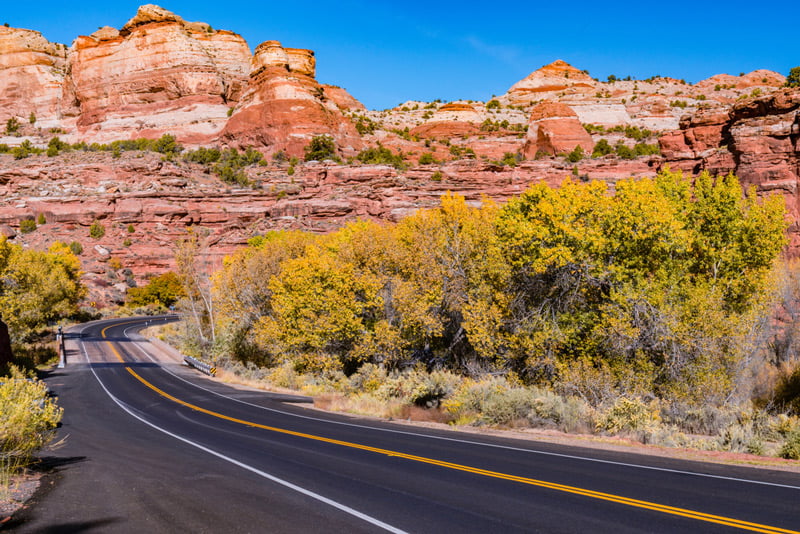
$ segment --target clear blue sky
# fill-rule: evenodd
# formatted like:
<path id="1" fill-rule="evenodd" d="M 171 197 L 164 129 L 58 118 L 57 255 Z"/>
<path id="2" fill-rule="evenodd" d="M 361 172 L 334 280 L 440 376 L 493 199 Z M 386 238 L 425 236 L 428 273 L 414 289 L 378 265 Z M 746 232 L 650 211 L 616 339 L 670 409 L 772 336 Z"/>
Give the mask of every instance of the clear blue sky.
<path id="1" fill-rule="evenodd" d="M 800 65 L 800 50 L 797 46 L 800 0 L 664 2 L 613 0 L 559 2 L 517 1 L 493 2 L 407 1 L 403 3 L 344 0 L 324 2 L 292 0 L 258 2 L 165 0 L 159 4 L 188 20 L 207 22 L 215 28 L 232 30 L 243 35 L 253 50 L 263 40 L 278 39 L 286 46 L 316 50 L 318 81 L 343 86 L 371 109 L 386 109 L 406 100 L 461 99 L 487 100 L 492 94 L 501 94 L 533 70 L 561 58 L 603 80 L 610 74 L 643 78 L 653 75 L 671 76 L 693 82 L 718 73 L 736 74 L 764 67 L 786 75 L 791 67 Z M 7 1 L 0 12 L 0 23 L 41 31 L 49 40 L 69 44 L 77 35 L 90 34 L 103 24 L 120 28 L 143 2 L 120 0 L 91 0 L 59 1 L 41 0 L 33 3 Z"/>

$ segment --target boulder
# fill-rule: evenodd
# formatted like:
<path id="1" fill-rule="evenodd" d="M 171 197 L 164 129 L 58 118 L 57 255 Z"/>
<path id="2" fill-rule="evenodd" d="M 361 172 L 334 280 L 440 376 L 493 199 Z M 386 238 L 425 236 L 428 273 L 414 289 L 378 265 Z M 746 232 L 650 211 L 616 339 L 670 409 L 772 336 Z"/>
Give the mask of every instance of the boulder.
<path id="1" fill-rule="evenodd" d="M 523 151 L 524 156 L 529 159 L 533 159 L 537 153 L 542 152 L 553 155 L 565 152 L 570 152 L 579 146 L 587 153 L 591 154 L 594 144 L 591 137 L 583 127 L 576 113 L 567 105 L 552 101 L 545 101 L 535 106 L 531 112 L 530 122 Z"/>

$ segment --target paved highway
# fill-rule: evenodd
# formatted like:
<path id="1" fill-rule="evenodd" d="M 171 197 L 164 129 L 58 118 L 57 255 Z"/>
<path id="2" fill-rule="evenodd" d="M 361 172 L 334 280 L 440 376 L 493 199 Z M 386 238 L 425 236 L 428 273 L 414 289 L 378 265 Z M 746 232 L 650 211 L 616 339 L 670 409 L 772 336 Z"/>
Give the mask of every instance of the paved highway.
<path id="1" fill-rule="evenodd" d="M 136 333 L 144 324 L 141 319 L 99 321 L 77 328 L 85 336 L 72 344 L 67 368 L 53 373 L 47 380 L 66 412 L 61 432 L 66 442 L 47 459 L 55 471 L 29 508 L 14 518 L 8 528 L 20 532 L 451 532 L 744 532 L 787 533 L 800 530 L 800 476 L 792 473 L 702 463 L 410 427 L 317 412 L 272 394 L 234 389 L 199 376 L 196 371 L 165 361 Z"/>

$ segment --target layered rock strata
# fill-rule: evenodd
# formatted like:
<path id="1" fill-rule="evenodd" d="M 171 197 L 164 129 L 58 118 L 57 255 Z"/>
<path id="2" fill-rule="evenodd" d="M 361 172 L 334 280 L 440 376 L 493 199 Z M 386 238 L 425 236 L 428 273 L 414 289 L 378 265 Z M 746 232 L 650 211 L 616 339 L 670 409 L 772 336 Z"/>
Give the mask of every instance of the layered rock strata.
<path id="1" fill-rule="evenodd" d="M 240 100 L 250 69 L 250 51 L 243 38 L 231 32 L 214 30 L 202 23 L 188 23 L 176 15 L 156 6 L 141 6 L 136 15 L 118 32 L 111 28 L 104 28 L 92 35 L 78 37 L 69 52 L 70 73 L 65 84 L 65 101 L 70 102 L 77 120 L 77 136 L 99 142 L 140 137 L 154 138 L 166 133 L 176 135 L 182 142 L 200 144 L 214 140 L 225 125 L 230 110 Z"/>
<path id="2" fill-rule="evenodd" d="M 352 122 L 344 116 L 336 102 L 327 96 L 324 87 L 315 80 L 315 59 L 311 50 L 284 49 L 278 41 L 267 41 L 258 46 L 252 60 L 252 67 L 247 88 L 222 133 L 222 138 L 229 144 L 242 147 L 247 146 L 263 147 L 269 155 L 281 151 L 293 156 L 302 156 L 304 149 L 315 135 L 328 135 L 334 138 L 338 147 L 344 155 L 354 155 L 362 146 L 361 139 Z"/>
<path id="3" fill-rule="evenodd" d="M 62 95 L 62 87 L 67 67 L 67 49 L 65 45 L 49 42 L 39 32 L 0 26 L 0 115 L 5 123 L 6 118 L 15 117 L 27 123 L 32 116 L 41 127 L 55 127 L 61 117 Z"/>
<path id="4" fill-rule="evenodd" d="M 523 153 L 527 158 L 531 159 L 542 153 L 554 155 L 564 152 L 568 153 L 579 146 L 587 153 L 591 154 L 594 144 L 591 137 L 584 128 L 578 118 L 577 114 L 567 105 L 552 101 L 545 101 L 534 107 L 532 111 Z"/>

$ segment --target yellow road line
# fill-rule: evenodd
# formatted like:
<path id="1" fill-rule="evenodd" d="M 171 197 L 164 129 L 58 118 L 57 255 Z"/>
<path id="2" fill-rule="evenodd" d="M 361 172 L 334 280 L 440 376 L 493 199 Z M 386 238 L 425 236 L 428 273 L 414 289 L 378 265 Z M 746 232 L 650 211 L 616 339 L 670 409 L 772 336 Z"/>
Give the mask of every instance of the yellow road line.
<path id="1" fill-rule="evenodd" d="M 261 424 L 221 414 L 184 401 L 162 390 L 143 378 L 130 367 L 126 367 L 127 371 L 144 385 L 161 396 L 187 408 L 221 419 L 251 427 L 288 435 L 404 459 L 470 473 L 549 489 L 673 515 L 762 533 L 800 534 L 800 531 L 791 530 L 714 515 L 696 511 L 654 503 L 596 491 L 524 477 L 502 473 L 400 452 L 290 430 Z M 126 363 L 112 342 L 106 341 L 120 362 Z M 106 338 L 106 331 L 117 324 L 102 329 L 102 337 Z"/>

